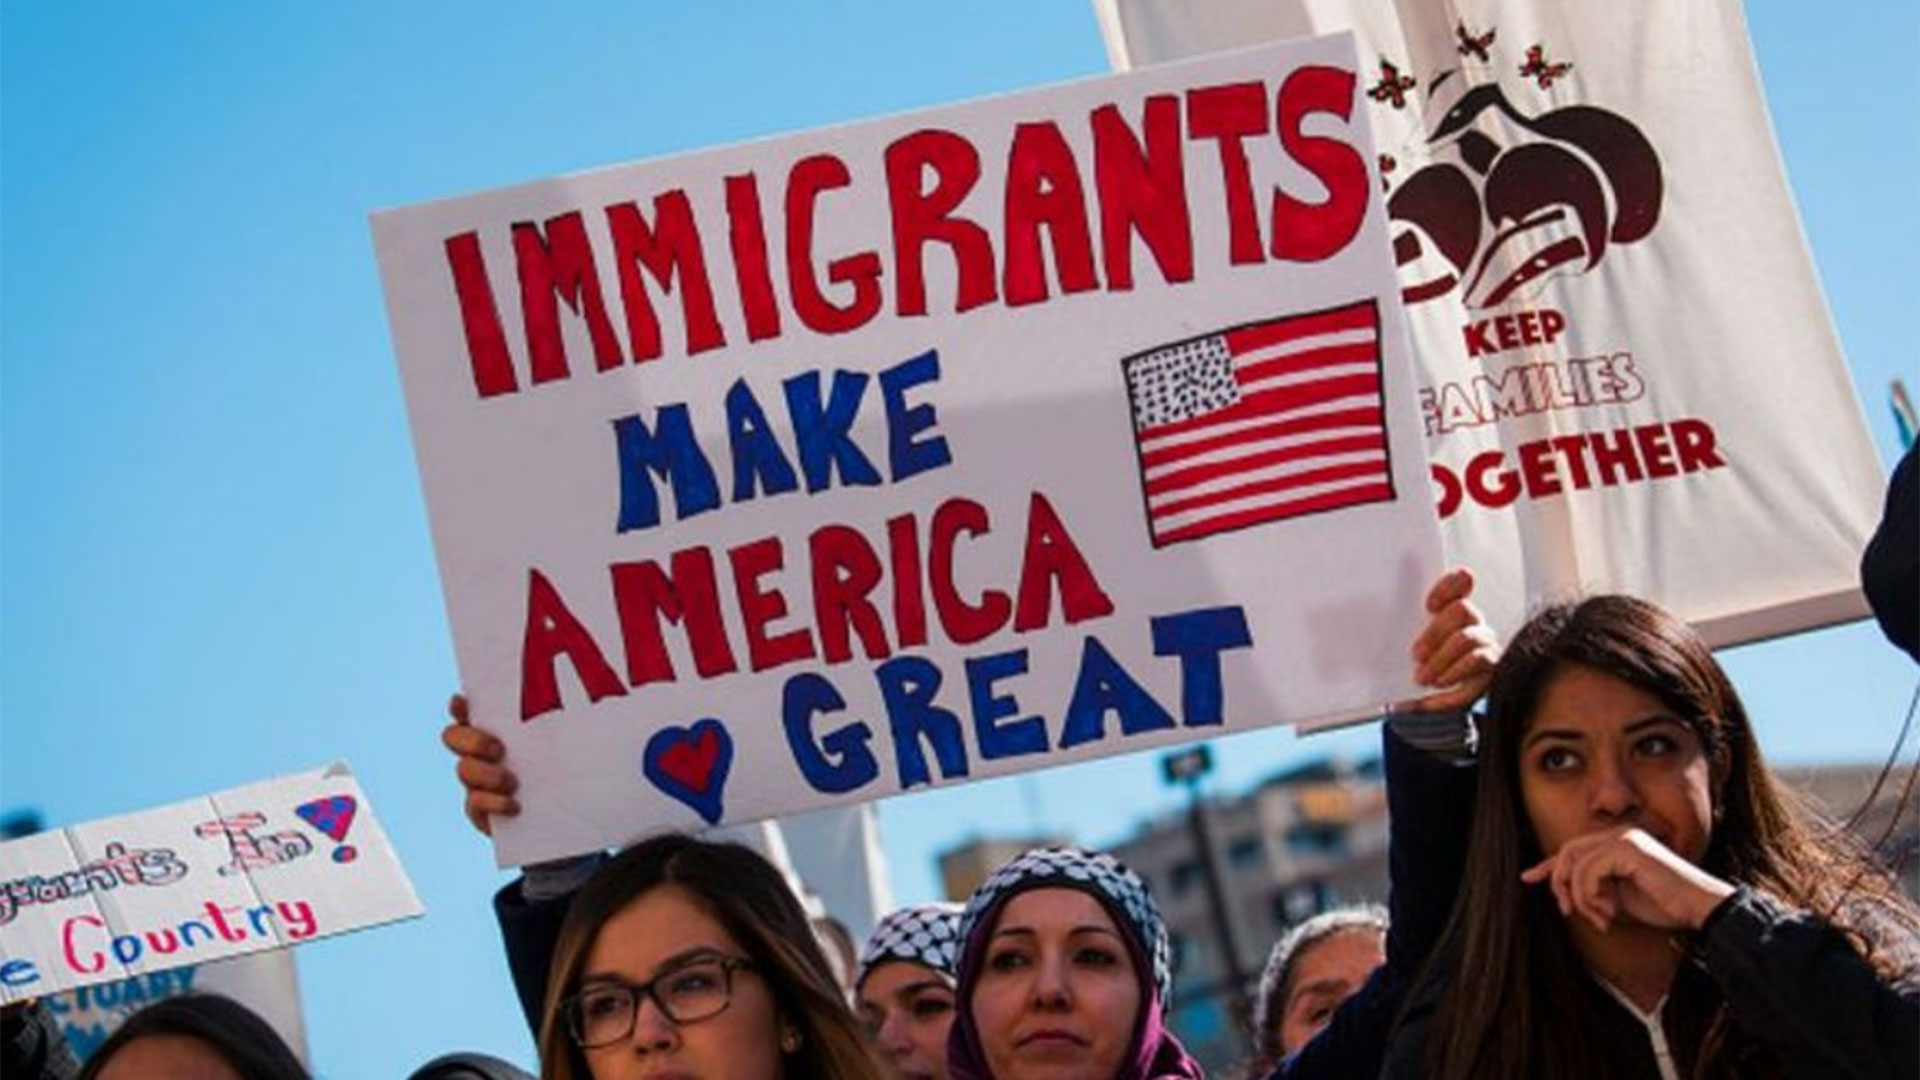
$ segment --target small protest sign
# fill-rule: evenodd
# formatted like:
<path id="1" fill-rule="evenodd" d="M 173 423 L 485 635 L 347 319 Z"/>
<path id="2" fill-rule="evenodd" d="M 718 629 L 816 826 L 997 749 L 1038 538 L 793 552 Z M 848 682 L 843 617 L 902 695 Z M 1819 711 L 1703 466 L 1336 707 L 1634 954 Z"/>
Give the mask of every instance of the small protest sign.
<path id="1" fill-rule="evenodd" d="M 1335 37 L 551 180 L 374 215 L 374 234 L 462 678 L 476 721 L 505 740 L 523 813 L 493 828 L 501 861 L 515 863 L 620 843 L 652 828 L 743 821 L 1280 723 L 1355 717 L 1413 693 L 1407 656 L 1440 555 L 1404 327 L 1351 42 Z"/>
<path id="2" fill-rule="evenodd" d="M 422 913 L 411 885 L 349 770 L 337 765 L 142 812 L 41 833 L 0 844 L 0 1001 L 14 1001 L 289 945 Z"/>

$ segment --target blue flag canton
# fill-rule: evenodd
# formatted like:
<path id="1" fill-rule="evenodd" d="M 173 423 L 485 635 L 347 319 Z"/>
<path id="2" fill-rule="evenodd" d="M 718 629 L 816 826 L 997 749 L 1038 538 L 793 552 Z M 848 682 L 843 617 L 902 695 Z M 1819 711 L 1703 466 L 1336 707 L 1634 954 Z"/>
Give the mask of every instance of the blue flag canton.
<path id="1" fill-rule="evenodd" d="M 1232 355 L 1223 336 L 1216 334 L 1171 346 L 1128 359 L 1124 365 L 1136 428 L 1141 431 L 1202 416 L 1239 403 L 1240 391 L 1234 372 Z"/>

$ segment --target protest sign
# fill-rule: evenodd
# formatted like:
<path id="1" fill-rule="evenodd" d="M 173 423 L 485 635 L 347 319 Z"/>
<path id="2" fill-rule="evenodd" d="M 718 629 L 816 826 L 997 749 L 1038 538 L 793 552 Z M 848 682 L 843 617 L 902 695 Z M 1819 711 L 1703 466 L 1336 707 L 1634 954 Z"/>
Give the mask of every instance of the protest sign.
<path id="1" fill-rule="evenodd" d="M 1480 572 L 1479 599 L 1497 628 L 1517 627 L 1527 604 L 1580 592 L 1619 591 L 1651 598 L 1693 622 L 1715 645 L 1752 640 L 1865 616 L 1856 568 L 1886 484 L 1807 253 L 1775 146 L 1738 2 L 1567 4 L 1498 0 L 1462 6 L 1422 2 L 1093 0 L 1113 62 L 1122 69 L 1339 29 L 1355 33 L 1419 371 L 1421 406 L 1450 556 Z"/>
<path id="2" fill-rule="evenodd" d="M 337 765 L 155 809 L 37 834 L 0 845 L 0 1001 L 19 1000 L 298 943 L 421 913 L 413 890 L 349 770 Z"/>
<path id="3" fill-rule="evenodd" d="M 653 828 L 742 821 L 1284 722 L 1355 716 L 1413 693 L 1407 655 L 1440 556 L 1404 333 L 1350 42 L 1337 37 L 562 178 L 373 216 L 374 233 L 464 689 L 521 780 L 521 815 L 494 823 L 498 857 L 509 864 L 618 843 Z"/>

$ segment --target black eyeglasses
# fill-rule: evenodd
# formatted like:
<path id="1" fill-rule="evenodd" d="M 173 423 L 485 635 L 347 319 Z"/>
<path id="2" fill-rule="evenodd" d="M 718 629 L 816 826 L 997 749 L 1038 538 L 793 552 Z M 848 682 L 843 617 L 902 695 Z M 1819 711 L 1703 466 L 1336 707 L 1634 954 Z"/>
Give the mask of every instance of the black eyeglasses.
<path id="1" fill-rule="evenodd" d="M 677 1024 L 694 1023 L 719 1014 L 730 1005 L 733 972 L 755 966 L 745 958 L 715 955 L 698 957 L 644 984 L 631 984 L 614 981 L 597 982 L 561 1003 L 563 1018 L 573 1040 L 584 1049 L 602 1047 L 628 1038 L 634 1029 L 641 999 L 650 998 L 666 1018 Z"/>

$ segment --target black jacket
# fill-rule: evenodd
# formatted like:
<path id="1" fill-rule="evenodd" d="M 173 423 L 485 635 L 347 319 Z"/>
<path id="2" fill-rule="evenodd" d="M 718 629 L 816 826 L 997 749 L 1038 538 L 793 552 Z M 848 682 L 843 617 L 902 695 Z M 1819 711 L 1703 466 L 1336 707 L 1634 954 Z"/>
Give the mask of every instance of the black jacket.
<path id="1" fill-rule="evenodd" d="M 1883 980 L 1836 929 L 1812 915 L 1790 909 L 1766 895 L 1743 887 L 1717 909 L 1696 939 L 1692 958 L 1678 971 L 1660 1019 L 1680 1077 L 1691 1076 L 1703 1033 L 1723 1002 L 1736 1031 L 1755 1046 L 1753 1057 L 1735 1068 L 1735 1074 L 1809 1078 L 1910 1078 L 1920 1075 L 1920 984 L 1912 978 L 1890 984 Z M 1605 1032 L 1606 1058 L 1594 1062 L 1590 1077 L 1659 1077 L 1650 1035 L 1639 1019 L 1595 981 L 1588 987 L 1587 1003 Z M 1422 1077 L 1428 1033 L 1440 993 L 1429 983 L 1412 1003 L 1388 1051 L 1382 1078 Z M 1910 958 L 1916 943 L 1903 939 L 1881 943 Z"/>
<path id="2" fill-rule="evenodd" d="M 521 878 L 509 883 L 495 894 L 494 909 L 500 926 L 510 970 L 525 1018 L 537 1047 L 550 964 L 571 899 L 571 894 L 539 902 L 529 902 L 524 897 Z"/>
<path id="3" fill-rule="evenodd" d="M 58 1021 L 41 1000 L 36 999 L 0 1010 L 0 1077 L 12 1080 L 69 1080 L 79 1072 L 79 1064 L 67 1043 Z"/>
<path id="4" fill-rule="evenodd" d="M 1879 624 L 1890 641 L 1920 661 L 1920 465 L 1916 465 L 1916 446 L 1908 449 L 1896 467 L 1889 484 L 1883 517 L 1862 556 L 1861 571 L 1863 589 Z"/>

